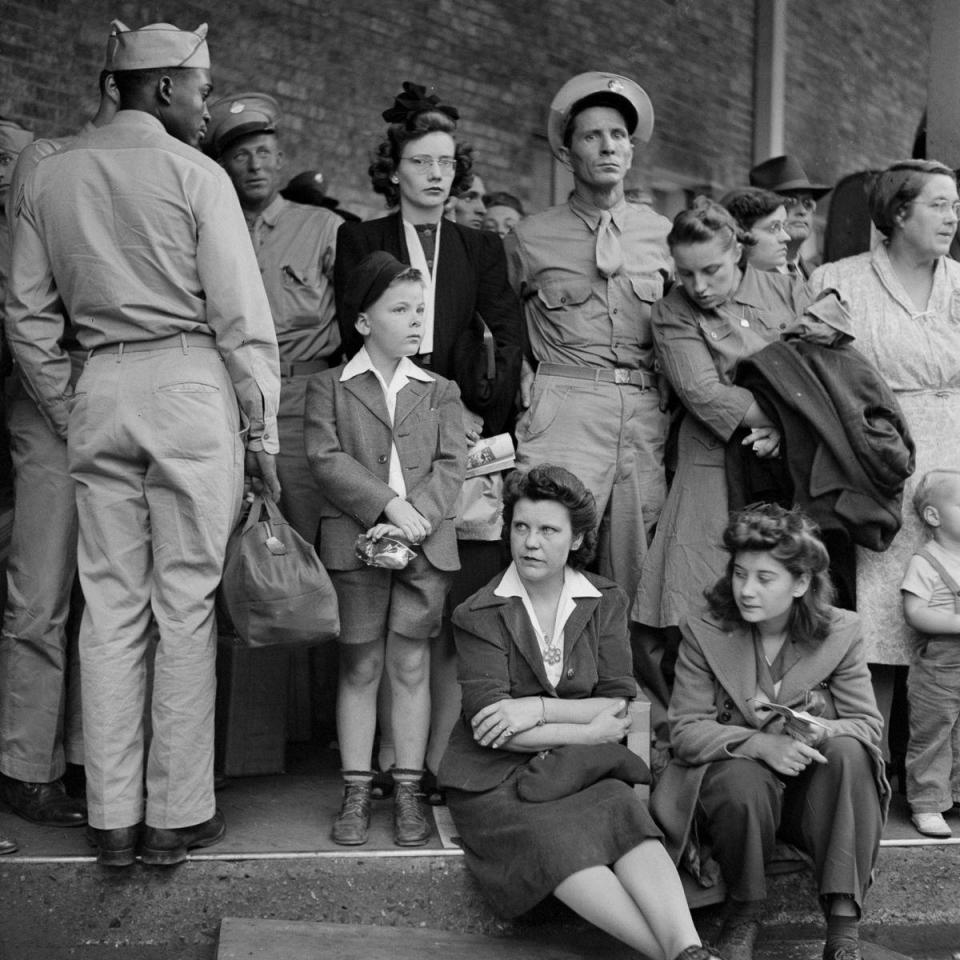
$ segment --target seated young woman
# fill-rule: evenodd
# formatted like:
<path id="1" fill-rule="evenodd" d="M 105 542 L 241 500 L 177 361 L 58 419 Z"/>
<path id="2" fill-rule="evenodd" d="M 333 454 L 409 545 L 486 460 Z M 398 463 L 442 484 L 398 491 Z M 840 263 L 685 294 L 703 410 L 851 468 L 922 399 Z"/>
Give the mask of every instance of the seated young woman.
<path id="1" fill-rule="evenodd" d="M 717 946 L 729 960 L 750 960 L 766 893 L 765 868 L 773 856 L 777 836 L 805 850 L 812 859 L 827 926 L 823 960 L 860 960 L 858 925 L 877 856 L 889 790 L 879 749 L 882 721 L 875 703 L 857 615 L 831 606 L 833 591 L 827 572 L 828 556 L 814 524 L 799 511 L 763 504 L 733 516 L 722 537 L 729 558 L 725 574 L 707 594 L 707 609 L 680 622 L 682 637 L 669 713 L 671 741 L 674 757 L 655 789 L 651 808 L 667 835 L 669 848 L 680 856 L 693 836 L 709 844 L 728 888 L 728 910 Z M 786 721 L 764 703 L 784 705 L 813 717 L 801 723 Z"/>
<path id="2" fill-rule="evenodd" d="M 710 960 L 718 955 L 702 945 L 690 915 L 676 869 L 660 841 L 660 832 L 628 782 L 608 776 L 587 777 L 567 795 L 539 802 L 523 799 L 525 778 L 569 744 L 592 748 L 573 753 L 584 759 L 620 742 L 628 730 L 627 700 L 635 695 L 626 619 L 627 597 L 613 582 L 582 571 L 595 550 L 597 517 L 593 497 L 573 474 L 557 466 L 542 465 L 509 476 L 504 490 L 504 532 L 513 558 L 509 568 L 458 607 L 453 619 L 464 708 L 440 767 L 440 779 L 471 870 L 497 911 L 506 917 L 517 916 L 552 894 L 588 920 L 648 956 L 668 960 Z"/>

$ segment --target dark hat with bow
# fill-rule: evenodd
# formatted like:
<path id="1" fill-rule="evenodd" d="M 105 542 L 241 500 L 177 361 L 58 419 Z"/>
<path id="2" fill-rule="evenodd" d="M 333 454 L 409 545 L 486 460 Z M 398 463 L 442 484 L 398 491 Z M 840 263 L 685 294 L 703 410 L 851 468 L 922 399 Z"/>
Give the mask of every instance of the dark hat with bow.
<path id="1" fill-rule="evenodd" d="M 426 112 L 439 112 L 444 114 L 454 121 L 459 120 L 459 111 L 451 105 L 441 103 L 439 98 L 435 93 L 429 92 L 427 87 L 405 80 L 402 92 L 395 97 L 393 106 L 383 112 L 382 118 L 389 123 L 397 123 L 408 124 L 419 115 Z"/>

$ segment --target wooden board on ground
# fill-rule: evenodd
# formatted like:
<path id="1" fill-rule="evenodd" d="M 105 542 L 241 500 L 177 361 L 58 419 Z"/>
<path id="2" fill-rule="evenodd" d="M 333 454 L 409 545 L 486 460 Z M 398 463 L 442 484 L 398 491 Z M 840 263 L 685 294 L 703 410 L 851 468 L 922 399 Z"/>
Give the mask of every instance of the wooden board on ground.
<path id="1" fill-rule="evenodd" d="M 453 956 L 468 957 L 472 960 L 590 960 L 598 955 L 598 941 L 587 936 L 580 945 L 578 936 L 567 938 L 563 947 L 537 941 L 466 934 L 434 929 L 259 919 L 224 918 L 221 924 L 217 960 L 449 960 Z M 627 947 L 605 939 L 601 952 L 609 960 L 625 960 L 639 956 Z"/>

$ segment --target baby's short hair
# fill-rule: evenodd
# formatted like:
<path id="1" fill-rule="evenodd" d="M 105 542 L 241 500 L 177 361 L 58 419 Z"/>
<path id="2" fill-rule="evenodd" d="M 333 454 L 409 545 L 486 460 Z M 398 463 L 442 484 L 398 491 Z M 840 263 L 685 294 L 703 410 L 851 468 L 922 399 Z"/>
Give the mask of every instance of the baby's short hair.
<path id="1" fill-rule="evenodd" d="M 925 524 L 924 511 L 929 506 L 937 507 L 942 501 L 943 497 L 951 492 L 960 481 L 960 470 L 939 468 L 927 472 L 921 479 L 916 488 L 913 499 L 913 506 L 916 513 Z"/>

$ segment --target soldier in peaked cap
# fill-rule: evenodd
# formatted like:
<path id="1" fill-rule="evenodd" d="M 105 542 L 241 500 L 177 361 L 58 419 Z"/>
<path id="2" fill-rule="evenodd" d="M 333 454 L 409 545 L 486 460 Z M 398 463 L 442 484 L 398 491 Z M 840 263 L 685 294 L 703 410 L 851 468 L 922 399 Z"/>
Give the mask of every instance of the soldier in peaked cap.
<path id="1" fill-rule="evenodd" d="M 811 273 L 810 265 L 801 257 L 801 248 L 813 232 L 813 217 L 818 199 L 831 191 L 831 187 L 810 182 L 798 160 L 789 154 L 771 158 L 752 168 L 749 175 L 750 184 L 777 193 L 785 198 L 787 215 L 785 227 L 790 239 L 787 248 L 787 272 L 800 275 L 805 280 Z"/>
<path id="2" fill-rule="evenodd" d="M 74 484 L 69 472 L 66 442 L 50 426 L 14 371 L 7 389 L 7 418 L 11 439 L 16 508 L 13 522 L 7 571 L 8 589 L 0 646 L 0 794 L 14 812 L 34 822 L 55 826 L 83 826 L 87 821 L 84 801 L 66 796 L 62 778 L 68 763 L 81 767 L 84 762 L 79 669 L 74 630 L 68 631 L 72 592 L 77 570 L 77 514 Z M 41 159 L 63 149 L 76 137 L 35 140 L 22 150 L 15 167 L 6 205 L 11 224 L 15 222 L 25 186 Z M 119 98 L 108 57 L 99 76 L 100 101 L 96 115 L 83 127 L 82 134 L 108 123 L 116 113 Z M 78 379 L 85 357 L 68 318 L 60 344 L 71 360 L 71 386 Z"/>
<path id="3" fill-rule="evenodd" d="M 673 268 L 665 240 L 671 224 L 647 206 L 625 202 L 623 182 L 632 164 L 635 139 L 649 141 L 653 127 L 653 110 L 647 94 L 633 80 L 610 73 L 590 72 L 571 78 L 552 99 L 546 130 L 553 154 L 574 173 L 575 188 L 568 202 L 522 220 L 506 240 L 512 280 L 523 300 L 529 338 L 522 393 L 525 410 L 517 424 L 518 458 L 522 464 L 557 462 L 579 476 L 595 496 L 602 521 L 598 568 L 631 595 L 635 592 L 649 537 L 667 492 L 662 461 L 667 422 L 660 403 L 651 336 L 651 307 L 660 297 Z"/>
<path id="4" fill-rule="evenodd" d="M 242 92 L 220 99 L 210 107 L 211 117 L 203 143 L 205 151 L 222 165 L 232 181 L 242 207 L 268 297 L 278 342 L 282 380 L 278 421 L 280 448 L 277 464 L 282 489 L 281 510 L 294 527 L 309 543 L 315 542 L 322 501 L 306 458 L 303 435 L 306 388 L 309 377 L 333 364 L 341 341 L 336 319 L 332 276 L 340 218 L 327 209 L 290 202 L 278 193 L 285 180 L 284 158 L 278 131 L 283 116 L 276 100 L 264 92 Z"/>
<path id="5" fill-rule="evenodd" d="M 110 52 L 121 108 L 111 123 L 82 135 L 61 151 L 42 159 L 25 186 L 15 237 L 7 332 L 26 388 L 55 433 L 67 439 L 69 467 L 77 486 L 79 526 L 78 566 L 86 604 L 80 639 L 88 817 L 101 864 L 132 865 L 138 845 L 146 864 L 172 864 L 185 860 L 188 848 L 216 842 L 226 830 L 212 793 L 215 636 L 213 600 L 221 576 L 226 542 L 240 510 L 244 461 L 257 486 L 276 499 L 276 414 L 279 380 L 276 340 L 266 296 L 232 186 L 221 168 L 196 150 L 209 118 L 205 103 L 211 89 L 205 25 L 193 32 L 158 23 L 133 31 L 114 21 Z M 70 359 L 61 347 L 66 312 L 88 357 L 75 389 L 70 386 Z M 152 700 L 153 738 L 145 758 L 143 726 L 148 642 L 158 633 Z"/>

